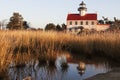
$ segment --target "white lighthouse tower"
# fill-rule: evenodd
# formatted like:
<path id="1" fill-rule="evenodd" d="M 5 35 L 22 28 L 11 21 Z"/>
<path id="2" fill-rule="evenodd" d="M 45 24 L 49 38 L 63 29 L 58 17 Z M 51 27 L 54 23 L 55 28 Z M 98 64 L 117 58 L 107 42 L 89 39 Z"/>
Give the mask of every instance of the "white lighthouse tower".
<path id="1" fill-rule="evenodd" d="M 86 5 L 82 0 L 82 3 L 81 3 L 79 8 L 78 9 L 80 16 L 84 16 L 85 15 L 87 11 Z"/>

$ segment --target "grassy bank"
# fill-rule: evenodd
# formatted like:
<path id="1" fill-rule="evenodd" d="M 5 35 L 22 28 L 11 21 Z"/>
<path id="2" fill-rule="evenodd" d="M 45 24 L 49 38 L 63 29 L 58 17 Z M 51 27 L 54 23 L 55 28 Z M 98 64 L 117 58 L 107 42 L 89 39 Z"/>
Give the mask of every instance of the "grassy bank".
<path id="1" fill-rule="evenodd" d="M 31 59 L 52 59 L 54 58 L 55 60 L 55 57 L 59 51 L 64 50 L 73 53 L 83 54 L 90 55 L 97 55 L 109 57 L 116 60 L 119 60 L 120 56 L 120 32 L 115 33 L 115 32 L 98 33 L 87 35 L 89 34 L 78 35 L 74 35 L 66 33 L 49 32 L 33 31 L 0 31 L 0 52 L 0 59 L 1 63 L 0 66 L 3 65 L 3 64 L 7 66 L 11 61 L 13 61 L 17 64 L 22 64 L 22 61 L 27 62 Z"/>

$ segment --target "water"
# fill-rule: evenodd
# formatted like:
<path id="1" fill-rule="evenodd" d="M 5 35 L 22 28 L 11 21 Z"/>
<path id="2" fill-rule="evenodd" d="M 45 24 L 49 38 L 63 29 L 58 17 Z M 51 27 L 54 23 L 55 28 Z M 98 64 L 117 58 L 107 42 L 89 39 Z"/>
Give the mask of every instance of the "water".
<path id="1" fill-rule="evenodd" d="M 40 62 L 39 60 L 32 61 L 29 63 L 25 65 L 27 66 L 19 67 L 15 67 L 9 68 L 7 72 L 5 73 L 7 74 L 9 79 L 6 80 L 22 80 L 27 77 L 31 77 L 34 80 L 83 80 L 87 78 L 95 75 L 101 73 L 105 73 L 111 70 L 111 66 L 107 63 L 106 62 L 106 61 L 102 59 L 97 61 L 96 59 L 87 60 L 82 57 L 78 56 L 76 57 L 66 54 L 68 55 L 62 55 L 58 57 L 55 61 L 48 61 L 48 60 L 44 62 Z"/>

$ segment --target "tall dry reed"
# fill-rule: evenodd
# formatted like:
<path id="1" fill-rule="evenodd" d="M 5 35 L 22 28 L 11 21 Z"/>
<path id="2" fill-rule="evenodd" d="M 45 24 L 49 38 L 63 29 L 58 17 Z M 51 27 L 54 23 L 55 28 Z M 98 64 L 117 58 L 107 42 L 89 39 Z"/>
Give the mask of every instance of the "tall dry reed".
<path id="1" fill-rule="evenodd" d="M 14 61 L 14 63 L 18 64 L 23 64 L 23 60 L 25 64 L 26 63 L 30 60 L 35 58 L 40 59 L 45 58 L 50 59 L 54 58 L 55 60 L 55 56 L 58 54 L 55 52 L 58 52 L 62 50 L 68 51 L 73 53 L 86 54 L 92 54 L 105 56 L 113 58 L 120 58 L 120 32 L 112 32 L 100 33 L 81 35 L 75 35 L 68 33 L 47 32 L 42 31 L 0 31 L 0 66 L 4 65 L 3 64 L 7 66 L 11 61 Z"/>

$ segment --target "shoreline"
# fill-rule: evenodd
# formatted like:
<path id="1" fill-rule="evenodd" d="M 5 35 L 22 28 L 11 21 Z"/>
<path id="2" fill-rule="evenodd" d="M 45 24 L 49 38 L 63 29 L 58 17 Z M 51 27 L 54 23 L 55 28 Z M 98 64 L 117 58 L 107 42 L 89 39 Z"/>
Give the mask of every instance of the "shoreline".
<path id="1" fill-rule="evenodd" d="M 120 68 L 117 68 L 113 69 L 113 70 L 106 73 L 102 73 L 98 74 L 84 80 L 120 80 Z"/>

